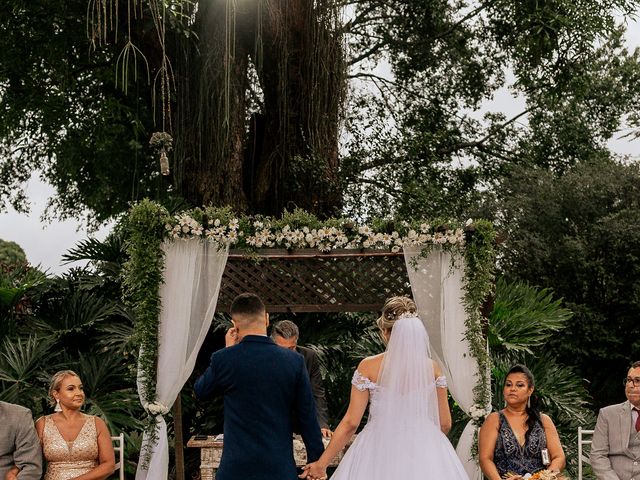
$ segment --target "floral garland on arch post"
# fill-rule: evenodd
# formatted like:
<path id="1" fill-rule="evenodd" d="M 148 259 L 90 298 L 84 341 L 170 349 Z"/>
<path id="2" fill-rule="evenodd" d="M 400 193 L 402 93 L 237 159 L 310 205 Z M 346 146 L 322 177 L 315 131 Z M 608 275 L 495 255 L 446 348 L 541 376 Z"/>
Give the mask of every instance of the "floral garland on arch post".
<path id="1" fill-rule="evenodd" d="M 124 270 L 124 300 L 134 313 L 136 343 L 139 347 L 138 375 L 143 387 L 142 402 L 148 414 L 146 431 L 153 438 L 157 438 L 156 416 L 168 413 L 167 408 L 158 408 L 155 389 L 158 346 L 158 327 L 160 308 L 159 288 L 162 281 L 164 261 L 161 245 L 163 241 L 196 238 L 211 242 L 221 248 L 232 247 L 245 250 L 250 254 L 264 248 L 303 249 L 315 249 L 325 253 L 338 249 L 401 251 L 404 245 L 422 246 L 421 256 L 427 256 L 436 246 L 451 252 L 454 258 L 464 258 L 465 264 L 463 301 L 467 315 L 466 328 L 472 355 L 478 363 L 480 377 L 474 389 L 474 406 L 469 414 L 477 424 L 484 419 L 490 395 L 489 375 L 490 369 L 482 310 L 485 300 L 493 293 L 495 262 L 495 232 L 491 223 L 483 220 L 460 222 L 445 220 L 404 220 L 378 219 L 365 226 L 345 217 L 321 220 L 302 209 L 284 213 L 281 218 L 236 215 L 230 208 L 207 207 L 190 209 L 171 216 L 163 206 L 145 199 L 132 207 L 127 220 L 128 238 L 126 242 L 127 260 Z M 141 452 L 142 461 L 147 463 L 151 452 Z"/>

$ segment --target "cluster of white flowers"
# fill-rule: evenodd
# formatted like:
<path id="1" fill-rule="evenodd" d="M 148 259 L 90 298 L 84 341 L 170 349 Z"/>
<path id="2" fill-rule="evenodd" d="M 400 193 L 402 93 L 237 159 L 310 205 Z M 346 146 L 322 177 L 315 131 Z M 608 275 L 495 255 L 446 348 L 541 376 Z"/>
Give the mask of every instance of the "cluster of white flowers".
<path id="1" fill-rule="evenodd" d="M 144 404 L 144 408 L 149 414 L 153 416 L 160 415 L 166 415 L 171 410 L 167 406 L 161 403 L 156 401 L 156 402 Z"/>
<path id="2" fill-rule="evenodd" d="M 427 233 L 430 229 L 430 226 L 426 224 L 422 224 L 419 232 L 412 229 L 408 231 L 407 236 L 403 238 L 403 244 L 408 245 L 423 245 L 431 243 L 438 245 L 451 244 L 451 245 L 462 244 L 464 243 L 464 231 L 460 228 L 453 230 L 440 231 L 433 234 Z"/>
<path id="3" fill-rule="evenodd" d="M 363 248 L 379 249 L 390 248 L 392 252 L 399 252 L 403 245 L 403 241 L 398 232 L 395 231 L 390 234 L 388 233 L 374 233 L 369 226 L 362 226 L 358 228 L 359 239 L 351 243 L 356 243 L 356 248 L 360 247 Z"/>
<path id="4" fill-rule="evenodd" d="M 344 248 L 356 248 L 351 245 L 347 236 L 342 230 L 334 227 L 324 227 L 319 229 L 313 229 L 304 228 L 303 231 L 306 229 L 305 236 L 305 240 L 307 248 L 316 248 L 323 252 L 327 252 L 333 249 Z"/>
<path id="5" fill-rule="evenodd" d="M 253 224 L 254 233 L 246 236 L 246 244 L 258 248 L 281 248 L 292 249 L 315 248 L 325 253 L 335 249 L 387 249 L 398 253 L 404 245 L 462 245 L 466 237 L 462 228 L 441 230 L 431 234 L 433 228 L 427 223 L 420 224 L 419 231 L 410 228 L 405 236 L 401 236 L 396 230 L 391 233 L 376 233 L 368 225 L 358 227 L 357 234 L 350 240 L 343 229 L 327 226 L 316 229 L 306 227 L 294 229 L 287 225 L 280 229 L 274 228 L 270 223 L 256 220 Z M 186 214 L 175 216 L 175 223 L 166 224 L 166 228 L 172 238 L 190 238 L 204 235 L 208 239 L 223 245 L 235 245 L 245 233 L 239 230 L 239 219 L 233 219 L 227 224 L 218 219 L 209 220 L 206 230 L 198 221 Z M 402 222 L 403 226 L 408 227 L 407 222 Z"/>
<path id="6" fill-rule="evenodd" d="M 221 245 L 231 245 L 235 244 L 243 233 L 238 231 L 239 227 L 239 220 L 233 217 L 228 224 L 224 224 L 218 219 L 210 220 L 208 221 L 209 227 L 205 231 L 206 238 Z"/>
<path id="7" fill-rule="evenodd" d="M 486 409 L 478 405 L 474 405 L 470 408 L 469 413 L 470 417 L 475 421 L 479 421 L 484 419 L 488 413 Z"/>
<path id="8" fill-rule="evenodd" d="M 205 229 L 201 223 L 187 214 L 175 215 L 175 223 L 167 223 L 165 227 L 171 238 L 175 239 L 182 238 L 191 238 L 204 236 L 211 241 L 224 245 L 237 243 L 239 236 L 242 236 L 242 232 L 238 232 L 239 226 L 239 220 L 234 218 L 228 224 L 224 224 L 218 219 L 208 221 L 208 228 Z"/>
<path id="9" fill-rule="evenodd" d="M 201 236 L 203 229 L 202 224 L 187 214 L 175 215 L 176 222 L 174 225 L 167 223 L 165 227 L 171 237 L 175 239 L 178 238 L 188 238 Z"/>

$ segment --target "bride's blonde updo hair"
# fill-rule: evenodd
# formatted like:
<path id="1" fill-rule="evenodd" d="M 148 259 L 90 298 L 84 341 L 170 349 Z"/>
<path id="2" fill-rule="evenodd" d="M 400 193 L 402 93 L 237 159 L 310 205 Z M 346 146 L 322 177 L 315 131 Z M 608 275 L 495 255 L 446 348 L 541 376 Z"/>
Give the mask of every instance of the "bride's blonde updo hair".
<path id="1" fill-rule="evenodd" d="M 404 296 L 395 296 L 387 299 L 383 307 L 381 315 L 377 320 L 377 325 L 383 330 L 391 330 L 394 324 L 402 314 L 407 313 L 415 314 L 417 311 L 416 305 L 412 299 Z"/>

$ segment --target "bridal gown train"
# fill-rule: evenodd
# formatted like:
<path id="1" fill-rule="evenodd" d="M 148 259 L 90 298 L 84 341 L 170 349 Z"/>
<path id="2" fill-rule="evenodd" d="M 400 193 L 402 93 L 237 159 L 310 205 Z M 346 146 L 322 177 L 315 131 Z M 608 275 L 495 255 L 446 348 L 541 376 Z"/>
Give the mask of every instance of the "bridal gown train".
<path id="1" fill-rule="evenodd" d="M 422 350 L 425 332 L 421 320 L 415 318 L 399 320 L 394 327 L 381 371 L 379 385 L 373 382 L 356 370 L 351 383 L 358 391 L 369 391 L 369 417 L 366 425 L 349 448 L 330 480 L 391 480 L 402 479 L 445 480 L 469 480 L 467 475 L 449 440 L 440 430 L 437 409 L 436 383 L 433 377 L 433 365 Z"/>

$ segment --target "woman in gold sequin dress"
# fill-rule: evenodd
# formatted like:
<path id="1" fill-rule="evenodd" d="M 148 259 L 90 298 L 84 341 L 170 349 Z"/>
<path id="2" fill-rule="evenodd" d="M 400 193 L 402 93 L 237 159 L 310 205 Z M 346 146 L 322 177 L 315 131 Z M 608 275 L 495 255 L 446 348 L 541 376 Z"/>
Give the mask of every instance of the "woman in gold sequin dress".
<path id="1" fill-rule="evenodd" d="M 104 421 L 98 417 L 84 414 L 80 410 L 85 401 L 85 396 L 80 378 L 73 371 L 65 370 L 55 374 L 52 379 L 49 394 L 56 405 L 55 413 L 39 418 L 36 423 L 36 429 L 41 441 L 43 453 L 47 466 L 44 480 L 99 480 L 108 478 L 115 469 L 115 457 L 109 431 Z"/>

